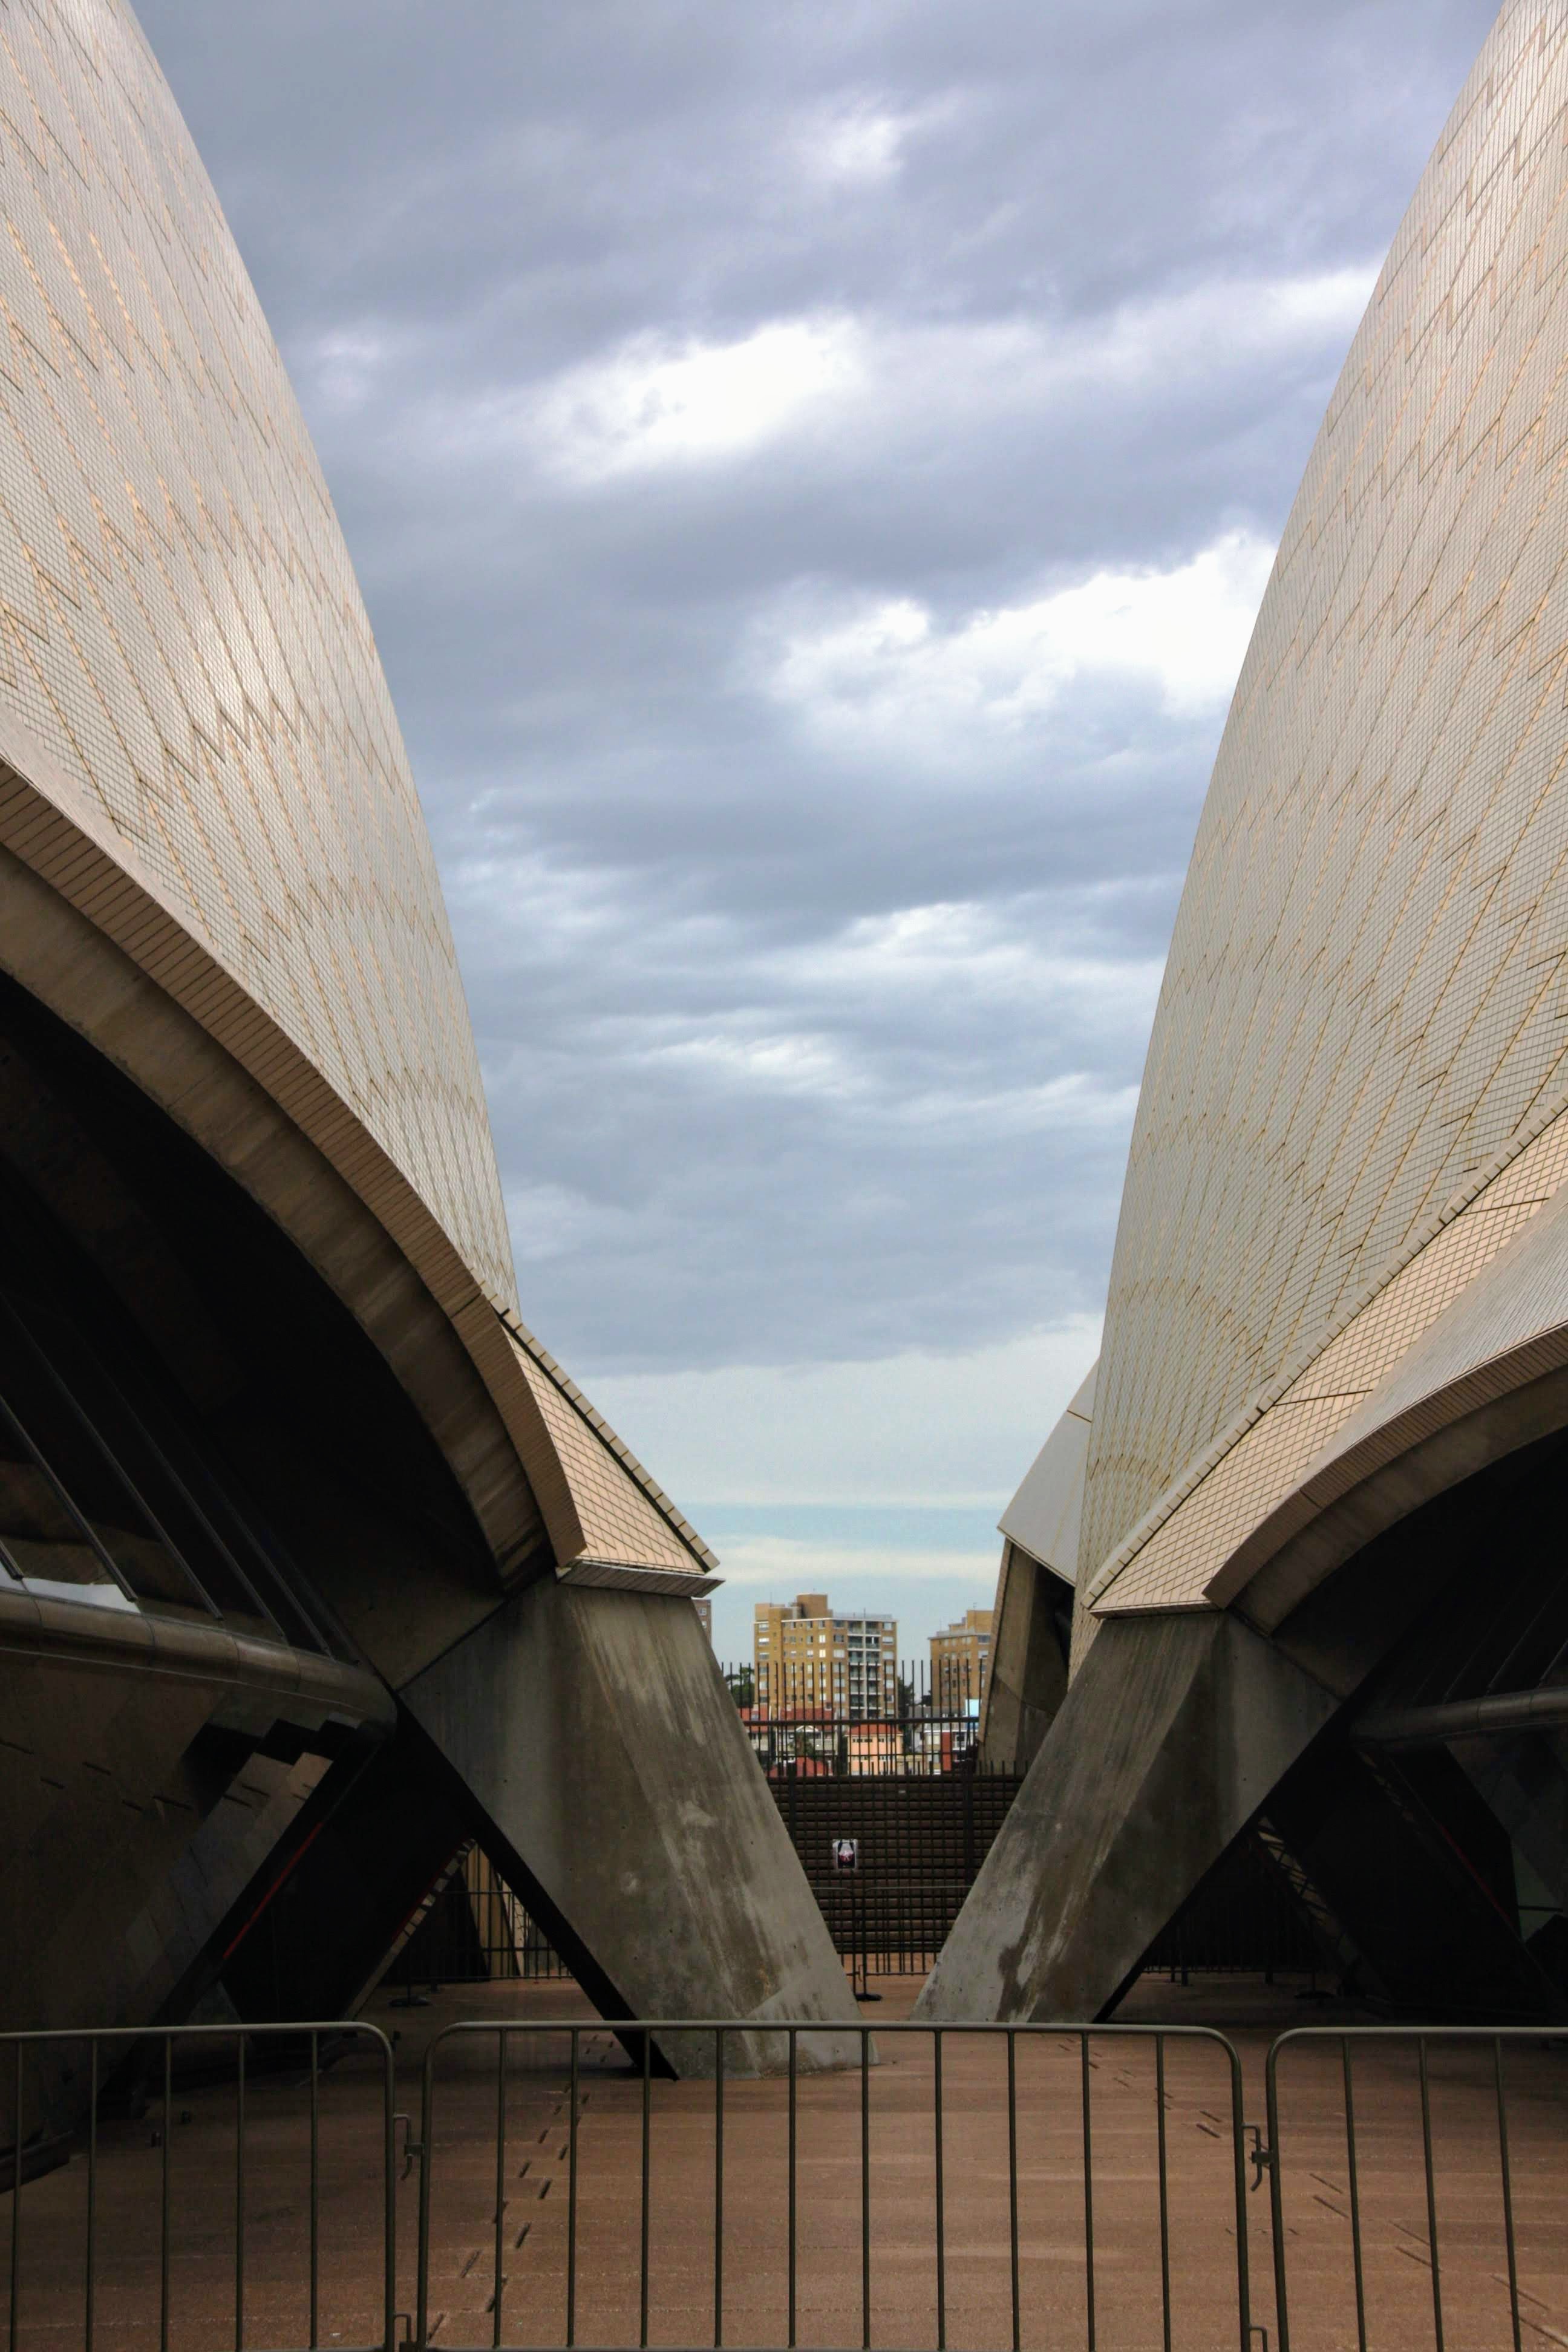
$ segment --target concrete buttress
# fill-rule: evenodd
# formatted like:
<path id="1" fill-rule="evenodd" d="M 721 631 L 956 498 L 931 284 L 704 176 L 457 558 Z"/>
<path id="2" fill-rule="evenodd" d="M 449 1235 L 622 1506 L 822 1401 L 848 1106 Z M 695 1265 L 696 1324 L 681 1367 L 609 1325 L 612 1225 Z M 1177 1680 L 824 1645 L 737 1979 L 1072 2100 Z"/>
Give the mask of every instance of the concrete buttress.
<path id="1" fill-rule="evenodd" d="M 489 1850 L 510 1851 L 595 1963 L 606 2015 L 751 2020 L 787 2019 L 851 2026 L 857 2014 L 846 1976 L 692 1607 L 681 1598 L 588 1590 L 542 1579 L 401 1689 L 401 1702 L 437 1746 L 489 1824 Z M 784 2037 L 760 2036 L 726 2051 L 726 2071 L 782 2069 L 787 2056 Z M 844 2063 L 858 2051 L 845 2036 L 802 2037 L 801 2064 Z M 688 2037 L 666 2052 L 683 2074 L 711 2070 L 711 2037 Z"/>
<path id="2" fill-rule="evenodd" d="M 1110 2004 L 1152 1941 L 1340 1705 L 1339 1698 L 1225 1612 L 1194 1612 L 1108 1622 L 1074 1679 L 940 1957 L 915 2013 L 932 2021 L 1093 2020 Z"/>

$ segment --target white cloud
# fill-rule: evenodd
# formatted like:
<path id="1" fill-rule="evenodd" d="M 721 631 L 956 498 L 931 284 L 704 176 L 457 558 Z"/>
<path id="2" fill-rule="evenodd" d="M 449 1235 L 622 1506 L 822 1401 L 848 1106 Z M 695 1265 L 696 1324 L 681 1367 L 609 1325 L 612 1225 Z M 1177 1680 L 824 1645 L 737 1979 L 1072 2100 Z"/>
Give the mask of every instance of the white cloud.
<path id="1" fill-rule="evenodd" d="M 771 1535 L 730 1537 L 723 1544 L 722 1572 L 727 1583 L 757 1589 L 773 1598 L 789 1598 L 801 1590 L 827 1589 L 838 1607 L 851 1611 L 878 1586 L 890 1581 L 918 1583 L 972 1578 L 986 1591 L 994 1583 L 1000 1543 L 980 1549 L 868 1546 Z"/>
<path id="2" fill-rule="evenodd" d="M 398 357 L 395 339 L 381 327 L 335 328 L 303 347 L 295 364 L 301 381 L 307 383 L 316 403 L 343 415 L 362 411 L 373 399 L 384 394 L 389 369 Z"/>
<path id="3" fill-rule="evenodd" d="M 994 1065 L 974 1069 L 968 1084 L 912 1085 L 905 1072 L 880 1066 L 873 1040 L 842 1041 L 811 1034 L 746 1034 L 745 1016 L 734 1017 L 728 1030 L 700 1021 L 692 1034 L 629 1051 L 626 1060 L 663 1073 L 677 1072 L 700 1089 L 837 1102 L 890 1130 L 952 1138 L 980 1126 L 994 1139 L 1098 1129 L 1115 1130 L 1130 1127 L 1137 1096 L 1136 1086 L 1107 1087 L 1098 1074 L 1072 1071 L 1038 1082 L 999 1084 Z M 1157 989 L 1157 967 L 1144 993 L 1151 1006 Z M 1110 970 L 1112 984 L 1122 977 Z"/>
<path id="4" fill-rule="evenodd" d="M 616 1202 L 595 1198 L 554 1181 L 508 1184 L 505 1196 L 514 1256 L 519 1265 L 534 1265 L 596 1248 L 603 1250 L 610 1240 L 622 1238 L 616 1229 L 632 1222 Z"/>
<path id="5" fill-rule="evenodd" d="M 1358 327 L 1376 281 L 1376 266 L 1369 263 L 1321 272 L 1268 278 L 1220 278 L 1200 282 L 1179 292 L 1128 304 L 1058 345 L 1058 363 L 1102 387 L 1150 388 L 1170 376 L 1201 371 L 1207 379 L 1235 374 L 1247 362 L 1315 343 L 1344 344 Z"/>
<path id="6" fill-rule="evenodd" d="M 948 900 L 856 918 L 836 934 L 777 960 L 800 991 L 839 1000 L 847 993 L 891 1007 L 910 1007 L 937 992 L 949 1003 L 960 999 L 972 1009 L 1060 1017 L 1065 1027 L 1082 1029 L 1087 1020 L 1128 1019 L 1142 1026 L 1151 1015 L 1163 962 L 1158 957 L 1111 956 L 1063 940 L 1068 923 L 1057 909 L 1051 937 L 1042 938 L 1039 899 L 1026 894 L 1012 901 Z M 1080 902 L 1074 911 L 1081 930 L 1089 930 L 1089 908 Z"/>
<path id="7" fill-rule="evenodd" d="M 694 1034 L 651 1046 L 644 1058 L 650 1062 L 681 1065 L 700 1075 L 776 1092 L 843 1095 L 855 1088 L 842 1052 L 832 1040 L 817 1035 L 777 1033 L 735 1034 L 703 1026 Z"/>
<path id="8" fill-rule="evenodd" d="M 739 340 L 721 342 L 646 334 L 634 336 L 606 358 L 589 362 L 557 377 L 535 403 L 531 422 L 548 465 L 567 478 L 587 483 L 613 477 L 733 461 L 775 439 L 813 412 L 855 389 L 863 371 L 860 331 L 846 318 L 829 317 L 766 322 Z"/>
<path id="9" fill-rule="evenodd" d="M 874 188 L 894 181 L 902 167 L 904 144 L 930 113 L 894 110 L 865 98 L 832 100 L 805 113 L 795 125 L 787 146 L 799 172 L 806 180 L 831 188 Z"/>
<path id="10" fill-rule="evenodd" d="M 825 126 L 810 160 L 820 176 L 840 184 L 872 185 L 892 179 L 900 170 L 905 127 L 897 118 L 867 110 L 842 117 Z"/>
<path id="11" fill-rule="evenodd" d="M 1163 958 L 1118 948 L 1103 934 L 1094 890 L 1075 892 L 1069 905 L 1026 891 L 1006 899 L 939 901 L 849 919 L 781 945 L 759 939 L 750 919 L 671 908 L 634 913 L 616 869 L 584 870 L 526 852 L 448 864 L 448 896 L 474 927 L 504 906 L 504 986 L 549 999 L 573 975 L 573 1025 L 563 1034 L 542 1034 L 535 1023 L 504 1056 L 492 1039 L 486 1077 L 497 1100 L 515 1084 L 537 1087 L 541 1059 L 593 1062 L 689 1099 L 784 1097 L 851 1111 L 889 1134 L 984 1129 L 994 1138 L 1127 1127 L 1137 1089 L 1102 1068 L 1109 1039 L 1115 1065 L 1142 1044 L 1157 998 Z M 539 1182 L 509 1192 L 519 1256 L 542 1260 L 586 1245 L 610 1205 Z M 1013 1053 L 1019 1035 L 1070 1040 L 1071 1066 L 1041 1072 L 1038 1055 Z M 954 1058 L 948 1048 L 955 1021 L 986 1035 L 989 1050 Z M 575 986 L 585 971 L 597 983 L 584 998 Z"/>
<path id="12" fill-rule="evenodd" d="M 766 692 L 819 734 L 850 749 L 928 761 L 982 756 L 988 741 L 1036 730 L 1079 679 L 1118 677 L 1148 681 L 1171 716 L 1188 717 L 1222 708 L 1233 689 L 1272 562 L 1273 547 L 1252 533 L 1237 530 L 1175 569 L 1102 570 L 1082 583 L 1016 605 L 973 613 L 951 626 L 941 624 L 928 605 L 910 597 L 885 600 L 816 627 L 762 631 L 752 650 L 752 673 Z"/>
<path id="13" fill-rule="evenodd" d="M 425 460 L 433 450 L 490 468 L 499 457 L 521 462 L 525 471 L 584 489 L 731 467 L 808 435 L 834 462 L 880 477 L 903 451 L 966 443 L 995 424 L 1079 415 L 1089 403 L 1134 408 L 1194 395 L 1243 370 L 1347 342 L 1365 306 L 1375 272 L 1360 268 L 1271 278 L 1222 278 L 1085 318 L 1010 316 L 904 320 L 832 309 L 763 319 L 730 336 L 642 330 L 545 379 L 476 394 L 441 388 L 406 425 Z M 870 110 L 817 118 L 814 154 L 842 181 L 890 173 L 915 119 Z M 330 336 L 310 355 L 328 401 L 353 408 L 384 356 L 372 337 Z M 896 633 L 908 618 L 889 604 L 884 626 Z"/>

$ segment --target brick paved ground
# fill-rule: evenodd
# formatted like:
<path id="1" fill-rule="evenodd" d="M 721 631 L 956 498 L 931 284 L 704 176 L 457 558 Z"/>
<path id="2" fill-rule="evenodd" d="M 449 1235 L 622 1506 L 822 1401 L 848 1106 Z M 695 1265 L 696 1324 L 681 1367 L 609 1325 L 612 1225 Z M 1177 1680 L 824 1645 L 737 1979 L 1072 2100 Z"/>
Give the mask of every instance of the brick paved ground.
<path id="1" fill-rule="evenodd" d="M 505 2013 L 535 2030 L 513 2035 L 505 2093 L 500 2239 L 503 2343 L 550 2347 L 564 2342 L 571 2138 L 564 2040 L 536 2030 L 541 2019 L 580 2017 L 576 2339 L 585 2345 L 637 2344 L 640 2329 L 642 2081 L 570 1986 L 450 1990 L 426 2009 L 373 2004 L 372 2019 L 397 2037 L 398 2105 L 418 2116 L 418 2067 L 432 2034 L 458 2020 Z M 1088 2341 L 1080 2049 L 1070 2035 L 1021 2039 L 1017 2053 L 1018 2276 L 1023 2343 L 1055 2349 Z M 1095 2320 L 1099 2346 L 1156 2352 L 1163 2344 L 1154 2053 L 1151 2042 L 1104 2037 L 1090 2049 Z M 932 2039 L 885 2032 L 868 2084 L 871 2336 L 878 2347 L 937 2343 Z M 949 2040 L 942 2059 L 946 2336 L 950 2345 L 1006 2347 L 1012 2337 L 1012 2275 L 1005 2045 L 979 2036 Z M 1238 2342 L 1228 2066 L 1216 2044 L 1171 2042 L 1164 2063 L 1172 2344 L 1209 2348 Z M 1442 2048 L 1429 2065 L 1445 2343 L 1451 2352 L 1504 2352 L 1511 2341 L 1491 2057 Z M 1358 2054 L 1355 2083 L 1369 2341 L 1384 2352 L 1435 2343 L 1418 2080 L 1411 2053 L 1379 2045 Z M 444 2042 L 432 2168 L 431 2342 L 439 2347 L 489 2344 L 495 2338 L 497 2083 L 494 2040 Z M 1287 2065 L 1281 2117 L 1293 2346 L 1320 2352 L 1357 2341 L 1338 2049 L 1300 2051 Z M 797 2338 L 805 2346 L 858 2346 L 863 2334 L 861 2084 L 853 2074 L 802 2078 L 796 2094 Z M 649 2094 L 648 2338 L 656 2347 L 711 2343 L 714 2319 L 714 2094 L 710 2084 L 654 2082 Z M 320 2341 L 347 2347 L 376 2340 L 380 2269 L 380 2098 L 374 2062 L 350 2051 L 323 2075 L 319 2101 Z M 247 2084 L 245 2341 L 271 2348 L 308 2342 L 309 2070 L 299 2066 Z M 167 2153 L 173 2231 L 169 2286 L 172 2352 L 235 2344 L 234 2086 L 226 2080 L 177 2088 Z M 788 2096 L 784 2082 L 730 2082 L 724 2098 L 722 2276 L 726 2343 L 777 2346 L 787 2337 Z M 1535 2041 L 1510 2053 L 1509 2108 L 1522 2342 L 1568 2345 L 1568 2059 Z M 164 2149 L 158 2103 L 144 2115 L 100 2126 L 98 2343 L 136 2352 L 157 2347 Z M 86 2166 L 81 2158 L 24 2189 L 19 2349 L 81 2345 Z M 1246 2074 L 1245 2117 L 1263 2121 L 1262 2062 L 1274 2032 L 1326 2013 L 1286 1987 L 1210 1979 L 1185 1990 L 1146 1979 L 1123 2017 L 1232 2025 Z M 1246 2204 L 1255 2316 L 1277 2343 L 1267 2187 Z M 398 2186 L 399 2309 L 413 2312 L 417 2167 Z M 867 2019 L 886 2027 L 908 2012 L 916 1983 L 889 1979 Z"/>

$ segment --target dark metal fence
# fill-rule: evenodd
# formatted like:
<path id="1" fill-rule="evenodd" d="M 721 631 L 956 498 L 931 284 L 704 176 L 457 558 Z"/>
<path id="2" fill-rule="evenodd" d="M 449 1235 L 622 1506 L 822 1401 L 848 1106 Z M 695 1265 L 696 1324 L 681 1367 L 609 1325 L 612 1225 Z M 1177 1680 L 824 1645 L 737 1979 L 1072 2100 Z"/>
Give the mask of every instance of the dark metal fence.
<path id="1" fill-rule="evenodd" d="M 1564 2263 L 1564 2125 L 1568 2120 L 1568 2029 L 1373 2026 L 1300 2028 L 1279 2037 L 1268 2052 L 1266 2078 L 1272 2243 L 1279 2352 L 1390 2343 L 1502 2347 L 1563 2340 L 1561 2290 Z"/>
<path id="2" fill-rule="evenodd" d="M 1190 1895 L 1145 1956 L 1144 1967 L 1186 1981 L 1191 1973 L 1256 1973 L 1270 1982 L 1278 1972 L 1314 1976 L 1321 1970 L 1337 1976 L 1331 1957 L 1283 1871 L 1256 1833 L 1241 1839 Z"/>
<path id="3" fill-rule="evenodd" d="M 908 1661 L 898 1670 L 896 1700 L 886 1705 L 881 1683 L 860 1702 L 825 1687 L 819 1668 L 788 1664 L 771 1666 L 763 1684 L 751 1664 L 724 1664 L 720 1667 L 759 1763 L 769 1778 L 937 1778 L 954 1773 L 984 1774 L 986 1769 L 980 1744 L 984 1681 L 956 1664 L 932 1678 L 926 1665 Z"/>
<path id="4" fill-rule="evenodd" d="M 776 1777 L 771 1790 L 833 1941 L 862 1990 L 869 1975 L 923 1975 L 933 1964 L 1023 1782 L 1016 1775 Z M 387 1973 L 406 2003 L 418 2006 L 440 1984 L 570 1979 L 570 1969 L 482 1852 L 470 1843 L 454 1859 L 415 1930 L 398 1948 Z M 1309 1973 L 1325 1962 L 1309 1920 L 1281 1873 L 1255 1839 L 1244 1840 L 1194 1893 L 1146 1957 L 1145 1967 L 1184 1978 L 1191 1972 Z"/>
<path id="5" fill-rule="evenodd" d="M 869 1973 L 923 1975 L 934 1961 L 1021 1784 L 1016 1776 L 953 1774 L 939 1777 L 801 1778 L 791 1774 L 771 1781 L 772 1791 L 837 1948 L 858 1981 Z M 441 1984 L 570 1979 L 570 1969 L 479 1847 L 469 1845 L 452 1865 L 416 1928 L 397 1950 L 387 1974 L 408 2005 L 420 2005 Z"/>
<path id="6" fill-rule="evenodd" d="M 1568 2028 L 1302 2027 L 1277 2039 L 1264 2066 L 1267 2134 L 1244 2121 L 1242 2062 L 1229 2040 L 1204 2028 L 769 2024 L 738 2021 L 504 2023 L 450 2026 L 423 2053 L 419 2135 L 398 2147 L 392 2045 L 371 2025 L 216 2026 L 0 2036 L 0 2119 L 12 2126 L 0 2163 L 3 2352 L 360 2347 L 363 2352 L 529 2345 L 981 2347 L 1146 2347 L 1280 2350 L 1492 2352 L 1560 2341 L 1568 2245 Z M 67 2116 L 71 2161 L 36 2172 L 41 2137 Z M 673 2055 L 687 2079 L 659 2078 Z"/>
<path id="7" fill-rule="evenodd" d="M 1251 2347 L 1246 2147 L 1240 2061 L 1224 2036 L 1202 2027 L 931 2026 L 905 2022 L 878 2028 L 678 2020 L 616 2027 L 635 2063 L 618 2080 L 590 2065 L 605 2029 L 572 2023 L 458 2023 L 436 2037 L 425 2060 L 416 2346 L 817 2345 L 1086 2344 Z M 1177 2076 L 1206 2134 L 1173 2166 L 1168 2116 Z M 706 2083 L 658 2081 L 655 2057 L 673 2045 Z M 489 2050 L 483 2097 L 494 2118 L 482 2136 L 473 2128 L 476 2048 Z M 538 2076 L 553 2043 L 560 2093 L 542 2129 Z M 491 2212 L 486 2242 L 458 2265 L 480 2197 Z M 848 2055 L 848 2080 L 817 2071 L 824 2056 Z M 464 2094 L 454 2131 L 443 2133 L 443 2099 Z"/>
<path id="8" fill-rule="evenodd" d="M 388 1974 L 411 2004 L 442 1984 L 571 1979 L 570 1969 L 481 1849 L 470 1843 L 461 1850 L 413 1934 L 396 1954 Z"/>
<path id="9" fill-rule="evenodd" d="M 858 1974 L 925 1974 L 936 1958 L 1022 1783 L 1016 1776 L 961 1774 L 938 1777 L 784 1778 L 773 1782 L 775 1801 L 835 1944 Z"/>
<path id="10" fill-rule="evenodd" d="M 199 2026 L 0 2034 L 0 2074 L 12 2144 L 0 2157 L 0 2187 L 9 2191 L 5 2352 L 28 2347 L 218 2346 L 392 2347 L 397 2339 L 394 2061 L 387 2037 L 369 2023 L 324 2021 L 267 2027 Z M 31 2179 L 33 2150 L 79 2113 L 71 2163 Z M 327 2062 L 352 2046 L 368 2058 L 345 2102 L 331 2095 Z"/>

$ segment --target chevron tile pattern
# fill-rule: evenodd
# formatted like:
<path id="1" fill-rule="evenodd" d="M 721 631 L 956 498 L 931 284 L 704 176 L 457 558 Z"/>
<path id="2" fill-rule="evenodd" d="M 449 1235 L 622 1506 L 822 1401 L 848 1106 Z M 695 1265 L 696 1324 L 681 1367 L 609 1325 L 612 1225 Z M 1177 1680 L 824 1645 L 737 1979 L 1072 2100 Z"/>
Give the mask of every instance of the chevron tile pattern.
<path id="1" fill-rule="evenodd" d="M 279 1023 L 408 1177 L 498 1307 L 514 1303 L 510 1256 L 478 1065 L 431 849 L 371 632 L 325 487 L 281 362 L 192 142 L 133 17 L 117 0 L 13 0 L 0 13 L 0 696 L 59 763 L 73 796 L 66 814 L 110 853 L 131 847 L 169 910 Z"/>
<path id="2" fill-rule="evenodd" d="M 1109 1606 L 1193 1605 L 1234 1528 L 1321 1443 L 1342 1382 L 1347 1413 L 1392 1345 L 1407 1343 L 1511 1226 L 1458 1214 L 1568 1097 L 1568 18 L 1566 0 L 1514 0 L 1497 21 L 1401 227 L 1326 417 L 1289 522 L 1219 753 L 1180 911 L 1141 1098 L 1114 1262 L 1089 1471 L 1080 1578 Z M 1394 1283 L 1381 1321 L 1368 1301 Z M 1289 1383 L 1320 1357 L 1314 1384 Z"/>
<path id="3" fill-rule="evenodd" d="M 1239 1543 L 1303 1482 L 1319 1451 L 1349 1422 L 1364 1399 L 1479 1273 L 1555 1194 L 1568 1171 L 1568 1116 L 1560 1117 L 1376 1292 L 1317 1356 L 1194 1477 L 1186 1479 L 1097 1575 L 1091 1597 L 1099 1613 L 1205 1605 L 1210 1586 Z"/>

